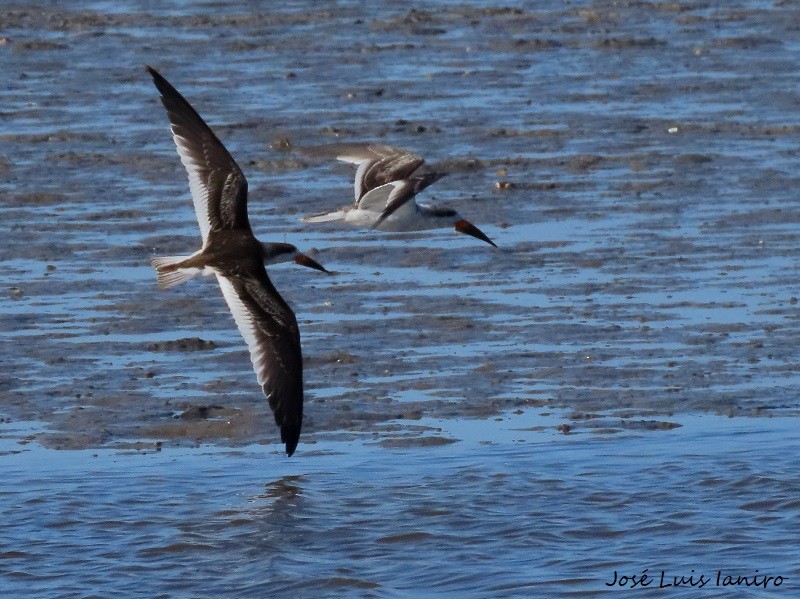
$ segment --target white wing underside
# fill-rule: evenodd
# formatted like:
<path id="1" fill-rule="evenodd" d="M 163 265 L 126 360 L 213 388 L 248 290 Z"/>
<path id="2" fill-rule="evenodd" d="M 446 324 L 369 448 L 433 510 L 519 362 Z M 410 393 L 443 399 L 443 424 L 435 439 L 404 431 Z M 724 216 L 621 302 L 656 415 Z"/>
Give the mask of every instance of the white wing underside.
<path id="1" fill-rule="evenodd" d="M 193 159 L 187 146 L 188 142 L 182 137 L 174 132 L 173 127 L 173 139 L 182 163 L 187 171 L 190 190 L 195 210 L 196 216 L 200 229 L 204 246 L 205 246 L 211 226 L 208 214 L 209 191 L 202 176 L 203 172 L 202 168 Z"/>
<path id="2" fill-rule="evenodd" d="M 366 162 L 377 160 L 395 155 L 408 154 L 405 150 L 386 145 L 374 144 L 370 144 L 365 146 L 350 147 L 341 151 L 336 155 L 336 159 L 342 162 L 357 165 Z"/>
<path id="3" fill-rule="evenodd" d="M 262 366 L 265 354 L 257 340 L 257 329 L 252 315 L 241 300 L 232 284 L 224 277 L 218 274 L 216 276 L 227 304 L 240 332 L 248 347 L 252 364 L 259 384 L 263 389 L 266 379 Z"/>
<path id="4" fill-rule="evenodd" d="M 372 212 L 377 212 L 379 216 L 386 208 L 402 194 L 409 193 L 407 181 L 393 181 L 372 190 L 366 194 L 364 196 L 359 204 L 360 209 Z M 417 211 L 416 201 L 412 197 L 396 209 L 389 217 L 389 219 L 400 220 L 405 220 L 413 217 Z"/>
<path id="5" fill-rule="evenodd" d="M 356 165 L 357 169 L 354 178 L 354 197 L 356 204 L 359 204 L 359 199 L 361 192 L 365 173 L 375 160 L 374 156 L 357 154 L 343 154 L 336 156 L 337 160 L 350 164 Z"/>
<path id="6" fill-rule="evenodd" d="M 358 203 L 358 209 L 380 213 L 386 208 L 388 200 L 393 190 L 401 182 L 391 182 L 371 190 L 364 195 Z"/>
<path id="7" fill-rule="evenodd" d="M 359 199 L 363 192 L 364 188 L 364 178 L 368 169 L 372 167 L 379 160 L 393 156 L 414 156 L 404 151 L 390 146 L 382 145 L 370 145 L 365 148 L 348 152 L 344 152 L 336 156 L 337 160 L 350 164 L 357 165 L 357 169 L 354 177 L 354 199 L 360 208 L 363 198 Z"/>
<path id="8" fill-rule="evenodd" d="M 363 181 L 367 168 L 372 165 L 372 161 L 367 160 L 359 163 L 354 179 L 354 196 L 356 204 L 360 204 L 359 199 L 361 195 L 363 187 Z"/>

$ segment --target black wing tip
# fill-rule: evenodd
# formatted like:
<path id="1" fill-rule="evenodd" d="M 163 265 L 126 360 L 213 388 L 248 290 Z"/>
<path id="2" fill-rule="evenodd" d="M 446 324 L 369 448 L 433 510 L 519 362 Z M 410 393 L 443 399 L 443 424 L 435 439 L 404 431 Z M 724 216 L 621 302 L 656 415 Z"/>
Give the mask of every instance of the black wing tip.
<path id="1" fill-rule="evenodd" d="M 277 411 L 274 414 L 276 423 L 280 428 L 280 434 L 281 442 L 285 443 L 286 456 L 291 457 L 294 453 L 298 444 L 301 433 L 302 423 L 302 403 L 301 405 L 299 418 L 296 414 L 293 418 Z"/>
<path id="2" fill-rule="evenodd" d="M 162 75 L 159 72 L 149 65 L 145 65 L 145 69 L 151 76 L 155 82 L 166 81 Z"/>
<path id="3" fill-rule="evenodd" d="M 299 380 L 300 390 L 295 396 L 290 395 L 285 396 L 281 402 L 273 391 L 269 390 L 266 383 L 262 386 L 270 407 L 273 412 L 274 420 L 280 431 L 281 442 L 285 444 L 285 450 L 288 457 L 293 455 L 298 444 L 301 433 L 303 417 L 303 405 L 302 382 Z M 287 397 L 291 401 L 286 401 Z"/>
<path id="4" fill-rule="evenodd" d="M 145 69 L 152 77 L 155 85 L 163 97 L 174 94 L 180 95 L 174 87 L 157 71 L 152 67 L 148 65 L 145 65 Z"/>
<path id="5" fill-rule="evenodd" d="M 294 454 L 299 441 L 300 433 L 299 427 L 289 427 L 285 426 L 281 428 L 281 439 L 285 444 L 285 448 L 287 457 L 291 457 Z"/>

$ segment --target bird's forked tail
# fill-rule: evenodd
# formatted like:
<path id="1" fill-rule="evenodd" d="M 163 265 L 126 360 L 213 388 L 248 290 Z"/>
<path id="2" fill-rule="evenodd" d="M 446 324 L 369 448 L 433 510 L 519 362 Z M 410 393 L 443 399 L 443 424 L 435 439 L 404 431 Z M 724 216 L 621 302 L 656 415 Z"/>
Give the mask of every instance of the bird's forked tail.
<path id="1" fill-rule="evenodd" d="M 190 258 L 190 256 L 168 256 L 166 257 L 158 257 L 151 260 L 151 265 L 157 270 L 157 280 L 158 288 L 163 290 L 180 284 L 195 276 L 201 274 L 201 269 L 194 267 L 180 267 L 180 264 Z"/>

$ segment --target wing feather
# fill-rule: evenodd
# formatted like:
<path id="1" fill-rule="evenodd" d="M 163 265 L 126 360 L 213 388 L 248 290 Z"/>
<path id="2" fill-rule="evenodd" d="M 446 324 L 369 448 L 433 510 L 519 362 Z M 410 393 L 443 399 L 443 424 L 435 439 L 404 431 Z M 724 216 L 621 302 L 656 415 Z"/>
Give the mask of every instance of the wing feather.
<path id="1" fill-rule="evenodd" d="M 247 182 L 240 168 L 222 143 L 194 109 L 170 83 L 151 67 L 146 67 L 159 91 L 170 122 L 176 148 L 188 175 L 190 189 L 199 226 L 205 245 L 210 231 L 221 229 L 250 228 L 247 213 Z"/>
<path id="2" fill-rule="evenodd" d="M 336 156 L 338 160 L 352 164 L 358 165 L 354 180 L 354 194 L 357 207 L 362 208 L 361 202 L 366 194 L 377 188 L 392 182 L 408 178 L 415 171 L 424 164 L 424 160 L 419 156 L 390 146 L 370 145 L 363 149 L 359 149 L 343 152 Z"/>
<path id="3" fill-rule="evenodd" d="M 248 347 L 252 364 L 258 380 L 267 398 L 281 432 L 281 439 L 286 445 L 286 453 L 291 456 L 297 445 L 302 425 L 303 403 L 302 360 L 299 331 L 294 313 L 277 292 L 263 267 L 255 272 L 231 277 L 216 275 L 228 306 Z"/>

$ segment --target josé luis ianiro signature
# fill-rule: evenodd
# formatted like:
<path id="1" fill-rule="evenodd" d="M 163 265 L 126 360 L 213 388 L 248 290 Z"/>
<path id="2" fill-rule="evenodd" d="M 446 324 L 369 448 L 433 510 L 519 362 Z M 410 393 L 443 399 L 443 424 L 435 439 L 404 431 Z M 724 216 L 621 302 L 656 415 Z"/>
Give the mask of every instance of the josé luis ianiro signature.
<path id="1" fill-rule="evenodd" d="M 697 574 L 693 568 L 689 575 L 669 575 L 664 569 L 653 575 L 648 574 L 648 569 L 644 569 L 641 574 L 623 575 L 615 569 L 612 581 L 604 583 L 606 587 L 631 588 L 657 588 L 686 587 L 703 588 L 709 585 L 717 587 L 750 587 L 775 588 L 779 587 L 787 580 L 785 576 L 760 574 L 757 568 L 751 576 L 726 573 L 722 570 L 718 570 L 709 576 L 704 573 Z"/>

